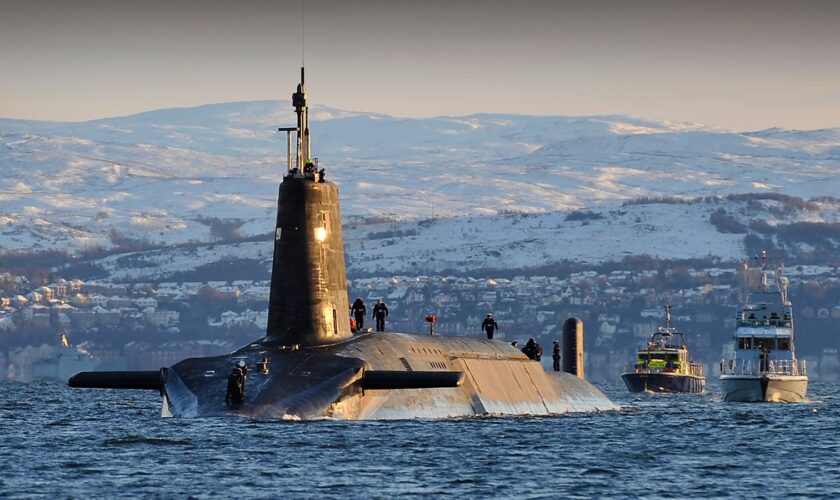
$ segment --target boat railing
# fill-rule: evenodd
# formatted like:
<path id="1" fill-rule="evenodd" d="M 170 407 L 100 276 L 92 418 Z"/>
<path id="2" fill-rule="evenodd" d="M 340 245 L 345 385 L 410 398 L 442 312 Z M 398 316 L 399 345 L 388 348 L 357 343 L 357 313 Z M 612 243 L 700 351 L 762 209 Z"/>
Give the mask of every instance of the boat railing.
<path id="1" fill-rule="evenodd" d="M 721 362 L 721 374 L 726 375 L 749 375 L 753 376 L 764 375 L 783 375 L 802 376 L 807 375 L 807 364 L 805 360 L 768 360 L 766 361 L 756 360 L 729 359 Z"/>
<path id="2" fill-rule="evenodd" d="M 666 368 L 647 365 L 629 363 L 625 365 L 624 369 L 624 373 L 659 373 L 666 372 Z"/>
<path id="3" fill-rule="evenodd" d="M 792 327 L 791 321 L 786 319 L 777 319 L 740 319 L 738 322 L 738 326 L 747 327 L 751 327 L 774 326 L 790 328 Z"/>
<path id="4" fill-rule="evenodd" d="M 688 369 L 689 367 L 689 374 L 695 376 L 700 377 L 704 377 L 704 366 L 699 363 L 690 363 Z"/>
<path id="5" fill-rule="evenodd" d="M 624 373 L 661 373 L 686 374 L 699 377 L 704 377 L 704 366 L 699 363 L 690 363 L 682 369 L 678 367 L 673 367 L 665 366 L 661 367 L 646 365 L 634 364 L 630 363 L 625 365 L 624 369 Z"/>

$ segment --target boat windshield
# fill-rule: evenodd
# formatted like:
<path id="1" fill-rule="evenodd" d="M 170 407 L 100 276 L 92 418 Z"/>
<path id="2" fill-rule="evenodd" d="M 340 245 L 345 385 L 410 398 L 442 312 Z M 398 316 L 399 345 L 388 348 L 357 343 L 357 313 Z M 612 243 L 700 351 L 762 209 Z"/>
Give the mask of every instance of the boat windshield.
<path id="1" fill-rule="evenodd" d="M 738 349 L 743 350 L 748 350 L 752 349 L 759 350 L 780 350 L 789 351 L 791 342 L 789 338 L 768 338 L 746 337 L 738 337 Z"/>
<path id="2" fill-rule="evenodd" d="M 673 352 L 658 352 L 653 351 L 649 352 L 638 352 L 637 366 L 652 368 L 663 368 L 680 366 L 679 353 Z"/>

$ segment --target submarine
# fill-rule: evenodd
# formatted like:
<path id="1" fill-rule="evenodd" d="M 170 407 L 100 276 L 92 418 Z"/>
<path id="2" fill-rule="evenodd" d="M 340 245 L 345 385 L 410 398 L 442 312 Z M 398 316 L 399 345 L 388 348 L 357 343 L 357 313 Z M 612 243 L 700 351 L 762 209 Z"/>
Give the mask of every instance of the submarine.
<path id="1" fill-rule="evenodd" d="M 602 392 L 583 378 L 582 321 L 571 318 L 564 326 L 564 372 L 550 372 L 505 341 L 426 334 L 351 332 L 351 327 L 338 188 L 312 158 L 304 67 L 291 101 L 298 119 L 296 127 L 278 129 L 288 133 L 287 169 L 279 187 L 266 336 L 226 355 L 188 359 L 155 371 L 81 372 L 70 378 L 67 385 L 74 388 L 135 389 L 159 392 L 162 398 L 161 416 L 186 418 L 236 416 L 261 420 L 290 419 L 389 419 L 444 418 L 484 415 L 546 415 L 619 409 Z M 231 398 L 231 382 L 239 367 L 241 388 Z M 292 134 L 295 138 L 293 160 Z"/>

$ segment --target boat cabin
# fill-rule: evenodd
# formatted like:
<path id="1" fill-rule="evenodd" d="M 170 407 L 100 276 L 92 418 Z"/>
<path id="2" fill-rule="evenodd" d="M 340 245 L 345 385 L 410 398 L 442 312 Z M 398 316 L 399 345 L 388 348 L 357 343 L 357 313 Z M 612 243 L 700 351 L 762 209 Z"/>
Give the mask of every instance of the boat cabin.
<path id="1" fill-rule="evenodd" d="M 737 351 L 741 352 L 739 358 L 750 357 L 748 351 L 764 352 L 777 351 L 780 359 L 788 358 L 793 345 L 793 328 L 790 302 L 786 300 L 786 294 L 783 286 L 772 287 L 765 287 L 761 290 L 747 293 L 745 304 L 739 313 L 735 338 Z M 764 278 L 765 284 L 768 278 Z"/>
<path id="2" fill-rule="evenodd" d="M 636 373 L 670 373 L 703 377 L 703 368 L 701 364 L 691 362 L 685 340 L 685 335 L 671 326 L 671 305 L 665 305 L 665 325 L 658 327 L 645 347 L 637 351 L 637 359 L 631 370 Z"/>
<path id="3" fill-rule="evenodd" d="M 679 372 L 681 367 L 688 364 L 688 353 L 686 349 L 675 348 L 664 350 L 660 349 L 654 350 L 648 350 L 644 349 L 637 352 L 637 356 L 636 369 L 659 370 L 666 372 Z"/>

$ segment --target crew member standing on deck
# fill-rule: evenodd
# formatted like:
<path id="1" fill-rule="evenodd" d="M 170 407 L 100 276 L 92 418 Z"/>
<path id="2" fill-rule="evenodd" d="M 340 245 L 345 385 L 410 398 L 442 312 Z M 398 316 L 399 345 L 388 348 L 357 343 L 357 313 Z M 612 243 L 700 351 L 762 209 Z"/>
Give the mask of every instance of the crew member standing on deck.
<path id="1" fill-rule="evenodd" d="M 481 326 L 482 331 L 486 333 L 488 339 L 493 339 L 495 333 L 499 328 L 498 324 L 493 317 L 491 313 L 488 313 Z"/>
<path id="2" fill-rule="evenodd" d="M 228 382 L 225 400 L 227 405 L 231 406 L 236 405 L 240 405 L 244 402 L 245 394 L 245 387 L 246 375 L 238 364 L 234 366 L 228 378 Z"/>
<path id="3" fill-rule="evenodd" d="M 372 315 L 375 319 L 376 323 L 376 332 L 385 332 L 385 318 L 389 315 L 389 311 L 387 307 L 384 303 L 382 299 L 378 299 L 377 303 L 373 306 Z"/>
<path id="4" fill-rule="evenodd" d="M 366 308 L 363 300 L 359 296 L 354 302 L 351 308 L 351 313 L 354 317 L 356 326 L 356 331 L 364 331 L 364 321 L 366 313 Z"/>
<path id="5" fill-rule="evenodd" d="M 561 349 L 559 342 L 555 340 L 553 343 L 553 351 L 552 355 L 553 363 L 553 369 L 556 373 L 560 371 Z"/>

